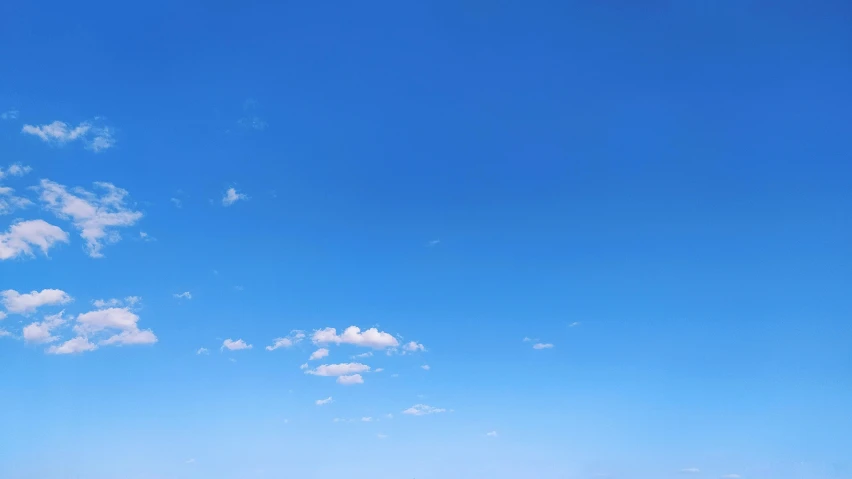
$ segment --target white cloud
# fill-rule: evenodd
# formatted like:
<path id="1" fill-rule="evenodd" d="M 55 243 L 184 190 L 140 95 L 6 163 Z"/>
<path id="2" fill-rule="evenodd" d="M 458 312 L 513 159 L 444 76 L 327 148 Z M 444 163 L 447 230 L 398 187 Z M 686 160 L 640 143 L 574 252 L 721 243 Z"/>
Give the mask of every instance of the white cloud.
<path id="1" fill-rule="evenodd" d="M 7 169 L 7 174 L 11 176 L 16 176 L 20 177 L 25 175 L 32 171 L 32 167 L 25 165 L 20 164 L 22 163 L 15 163 L 10 165 Z"/>
<path id="2" fill-rule="evenodd" d="M 12 336 L 11 335 L 11 333 L 3 329 L 0 329 L 0 337 Z"/>
<path id="3" fill-rule="evenodd" d="M 170 200 L 174 206 L 178 208 L 182 208 L 182 200 L 178 198 L 174 197 L 171 197 Z"/>
<path id="4" fill-rule="evenodd" d="M 132 307 L 136 305 L 142 299 L 137 296 L 129 296 L 123 299 L 114 298 L 103 300 L 105 299 L 98 299 L 91 302 L 97 309 L 102 309 L 120 307 Z"/>
<path id="5" fill-rule="evenodd" d="M 99 343 L 101 345 L 128 345 L 151 344 L 157 343 L 158 339 L 151 330 L 143 330 L 133 329 L 129 330 L 123 331 L 104 340 Z"/>
<path id="6" fill-rule="evenodd" d="M 373 371 L 376 373 L 383 372 L 384 370 L 384 368 L 377 368 Z"/>
<path id="7" fill-rule="evenodd" d="M 43 322 L 35 322 L 28 325 L 23 328 L 23 337 L 26 342 L 35 343 L 45 343 L 54 342 L 60 338 L 52 335 L 52 330 L 64 324 L 67 321 L 63 318 L 64 310 L 54 315 L 45 316 Z"/>
<path id="8" fill-rule="evenodd" d="M 92 343 L 84 336 L 78 336 L 67 341 L 58 346 L 52 346 L 48 348 L 47 353 L 52 354 L 73 354 L 96 350 L 97 346 Z"/>
<path id="9" fill-rule="evenodd" d="M 428 371 L 429 370 L 431 369 L 429 365 L 422 365 L 421 368 Z"/>
<path id="10" fill-rule="evenodd" d="M 115 145 L 112 129 L 92 121 L 81 122 L 74 128 L 63 121 L 56 121 L 40 126 L 25 124 L 22 129 L 22 133 L 33 135 L 50 144 L 61 145 L 79 140 L 83 142 L 86 148 L 98 153 Z"/>
<path id="11" fill-rule="evenodd" d="M 528 337 L 524 337 L 523 340 L 523 342 L 529 342 L 533 341 L 532 339 Z"/>
<path id="12" fill-rule="evenodd" d="M 373 418 L 371 417 L 362 417 L 361 420 L 363 422 L 372 422 L 373 420 Z"/>
<path id="13" fill-rule="evenodd" d="M 177 293 L 173 294 L 173 297 L 177 299 L 192 299 L 192 296 L 190 292 L 186 291 L 187 292 Z"/>
<path id="14" fill-rule="evenodd" d="M 248 196 L 244 194 L 237 192 L 235 188 L 232 187 L 227 189 L 221 201 L 224 206 L 230 206 L 236 202 L 240 200 L 247 200 Z"/>
<path id="15" fill-rule="evenodd" d="M 341 344 L 349 344 L 377 349 L 381 349 L 399 346 L 398 340 L 388 333 L 378 331 L 375 327 L 362 332 L 357 326 L 351 326 L 344 330 L 344 332 L 339 336 L 335 328 L 327 328 L 315 331 L 312 338 L 313 342 L 317 344 L 326 344 L 330 343 Z"/>
<path id="16" fill-rule="evenodd" d="M 576 327 L 581 325 L 581 322 L 577 321 L 576 322 L 572 322 L 569 326 L 570 327 Z"/>
<path id="17" fill-rule="evenodd" d="M 73 189 L 74 193 L 69 192 L 63 185 L 44 179 L 36 189 L 40 191 L 40 198 L 47 208 L 61 218 L 71 219 L 74 225 L 80 232 L 80 236 L 86 240 L 88 253 L 92 257 L 103 257 L 101 251 L 105 243 L 114 243 L 121 240 L 116 228 L 134 225 L 144 214 L 130 209 L 124 204 L 128 192 L 109 183 L 98 182 L 94 185 L 105 192 L 100 197 L 81 188 Z"/>
<path id="18" fill-rule="evenodd" d="M 309 365 L 306 363 L 303 364 L 299 366 L 301 370 L 305 370 L 309 368 Z"/>
<path id="19" fill-rule="evenodd" d="M 139 236 L 141 240 L 147 242 L 151 242 L 156 241 L 156 238 L 150 236 L 147 232 L 141 231 L 140 230 L 139 235 Z"/>
<path id="20" fill-rule="evenodd" d="M 252 129 L 257 130 L 263 130 L 267 127 L 267 123 L 259 117 L 255 116 L 248 116 L 242 118 L 238 120 L 238 124 L 243 127 Z"/>
<path id="21" fill-rule="evenodd" d="M 721 476 L 722 478 L 723 479 L 740 479 L 741 477 L 741 475 L 737 474 L 726 474 Z"/>
<path id="22" fill-rule="evenodd" d="M 110 329 L 115 329 L 123 331 L 133 331 L 137 329 L 137 323 L 140 317 L 126 308 L 111 307 L 106 309 L 101 309 L 79 314 L 76 319 L 75 330 L 81 334 L 88 334 L 102 331 Z"/>
<path id="23" fill-rule="evenodd" d="M 266 350 L 271 351 L 281 348 L 288 348 L 302 341 L 305 337 L 305 333 L 300 330 L 294 330 L 286 337 L 280 337 L 275 339 L 273 345 L 266 347 Z"/>
<path id="24" fill-rule="evenodd" d="M 419 416 L 446 412 L 446 409 L 438 408 L 423 404 L 417 404 L 403 411 L 403 414 Z"/>
<path id="25" fill-rule="evenodd" d="M 0 260 L 5 260 L 21 256 L 34 256 L 32 249 L 33 245 L 40 248 L 43 254 L 47 255 L 49 249 L 58 242 L 68 243 L 68 235 L 60 228 L 41 220 L 32 220 L 28 221 L 20 221 L 11 225 L 8 232 L 0 234 Z"/>
<path id="26" fill-rule="evenodd" d="M 368 351 L 363 353 L 357 354 L 352 356 L 353 359 L 361 359 L 365 358 L 370 357 L 374 354 L 370 351 Z"/>
<path id="27" fill-rule="evenodd" d="M 0 320 L 6 319 L 7 315 L 5 312 L 1 311 L 0 312 Z"/>
<path id="28" fill-rule="evenodd" d="M 38 308 L 43 306 L 65 304 L 72 301 L 72 297 L 60 289 L 45 289 L 41 291 L 33 291 L 29 293 L 20 293 L 11 289 L 0 292 L 0 296 L 2 296 L 2 302 L 7 311 L 11 313 L 26 314 L 33 312 Z"/>
<path id="29" fill-rule="evenodd" d="M 19 112 L 18 110 L 14 109 L 10 109 L 0 114 L 0 119 L 5 120 L 13 120 L 18 118 Z"/>
<path id="30" fill-rule="evenodd" d="M 333 402 L 333 400 L 331 396 L 325 399 L 316 400 L 315 403 L 317 405 L 325 405 Z"/>
<path id="31" fill-rule="evenodd" d="M 359 363 L 342 363 L 338 364 L 321 365 L 312 370 L 307 370 L 305 374 L 330 377 L 356 374 L 358 373 L 367 372 L 370 370 L 370 366 Z"/>
<path id="32" fill-rule="evenodd" d="M 363 378 L 360 374 L 353 374 L 351 375 L 347 375 L 339 376 L 336 380 L 336 382 L 343 385 L 347 385 L 362 384 L 364 383 Z"/>
<path id="33" fill-rule="evenodd" d="M 196 355 L 204 355 L 209 354 L 209 350 L 207 348 L 201 347 L 196 351 Z"/>
<path id="34" fill-rule="evenodd" d="M 191 464 L 195 462 L 196 460 L 193 458 L 191 458 L 185 461 L 186 464 Z"/>
<path id="35" fill-rule="evenodd" d="M 14 195 L 14 188 L 8 187 L 0 186 L 0 215 L 8 214 L 19 209 L 25 208 L 33 204 L 29 199 Z"/>
<path id="36" fill-rule="evenodd" d="M 406 351 L 410 352 L 425 351 L 425 346 L 414 341 L 410 341 L 410 342 L 404 345 L 403 348 Z"/>
<path id="37" fill-rule="evenodd" d="M 499 434 L 495 431 L 491 431 L 485 434 L 487 435 L 485 436 L 490 437 L 497 437 L 498 435 Z"/>
<path id="38" fill-rule="evenodd" d="M 700 469 L 695 467 L 691 467 L 689 468 L 685 468 L 680 470 L 681 473 L 689 474 L 693 474 L 700 473 Z"/>
<path id="39" fill-rule="evenodd" d="M 251 344 L 247 344 L 244 340 L 240 339 L 236 340 L 232 340 L 231 338 L 224 340 L 221 348 L 222 350 L 227 349 L 232 351 L 239 350 L 250 349 L 253 347 Z"/>
<path id="40" fill-rule="evenodd" d="M 328 356 L 329 354 L 329 350 L 325 348 L 320 348 L 312 353 L 309 359 L 310 360 L 316 360 L 324 358 Z"/>
<path id="41" fill-rule="evenodd" d="M 382 433 L 378 433 L 377 436 L 378 439 L 384 439 L 388 438 L 388 435 Z"/>
<path id="42" fill-rule="evenodd" d="M 554 347 L 554 345 L 550 343 L 537 343 L 533 345 L 533 349 L 540 350 L 545 349 L 549 349 Z"/>

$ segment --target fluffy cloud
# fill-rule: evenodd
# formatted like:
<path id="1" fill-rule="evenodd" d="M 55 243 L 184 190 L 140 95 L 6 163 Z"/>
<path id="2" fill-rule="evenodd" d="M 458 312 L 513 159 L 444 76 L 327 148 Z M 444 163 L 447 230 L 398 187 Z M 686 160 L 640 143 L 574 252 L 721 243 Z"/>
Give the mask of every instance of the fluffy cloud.
<path id="1" fill-rule="evenodd" d="M 33 312 L 40 307 L 50 305 L 66 304 L 72 300 L 71 296 L 59 289 L 45 289 L 41 291 L 33 291 L 29 293 L 20 293 L 14 290 L 7 290 L 0 292 L 0 296 L 2 296 L 2 302 L 6 310 L 11 313 L 26 314 Z"/>
<path id="2" fill-rule="evenodd" d="M 349 375 L 353 375 L 358 373 L 367 372 L 370 370 L 370 366 L 359 363 L 342 363 L 338 364 L 321 365 L 312 370 L 307 370 L 306 374 L 321 376 L 331 377 Z"/>
<path id="3" fill-rule="evenodd" d="M 21 256 L 34 256 L 32 247 L 37 246 L 46 256 L 49 249 L 58 242 L 68 243 L 68 234 L 61 229 L 42 220 L 32 220 L 28 221 L 22 221 L 12 224 L 8 232 L 0 234 L 0 260 L 5 260 Z"/>
<path id="4" fill-rule="evenodd" d="M 103 257 L 101 251 L 105 243 L 115 243 L 121 239 L 115 228 L 132 226 L 144 215 L 140 212 L 131 209 L 124 205 L 128 192 L 109 183 L 99 182 L 94 185 L 104 191 L 100 197 L 81 188 L 73 189 L 74 193 L 69 192 L 64 186 L 46 179 L 41 181 L 37 189 L 40 194 L 40 198 L 47 208 L 61 218 L 69 218 L 80 232 L 80 236 L 86 240 L 88 253 L 92 257 Z"/>
<path id="5" fill-rule="evenodd" d="M 351 375 L 347 375 L 339 376 L 335 381 L 340 384 L 345 385 L 363 384 L 363 377 L 359 374 L 355 374 Z"/>
<path id="6" fill-rule="evenodd" d="M 412 352 L 425 351 L 425 346 L 414 341 L 411 341 L 403 346 L 404 351 Z"/>
<path id="7" fill-rule="evenodd" d="M 239 350 L 251 349 L 253 347 L 251 344 L 247 344 L 244 340 L 240 339 L 236 340 L 229 339 L 224 340 L 221 348 L 222 350 L 227 349 L 232 351 Z"/>
<path id="8" fill-rule="evenodd" d="M 51 346 L 46 352 L 50 354 L 73 354 L 96 350 L 97 346 L 89 341 L 85 336 L 78 336 L 67 341 L 58 346 Z"/>
<path id="9" fill-rule="evenodd" d="M 32 171 L 31 167 L 24 165 L 20 163 L 14 163 L 9 166 L 5 171 L 0 167 L 0 179 L 1 179 L 7 176 L 15 176 L 19 177 L 24 175 Z"/>
<path id="10" fill-rule="evenodd" d="M 305 332 L 298 330 L 294 330 L 286 337 L 280 337 L 275 339 L 273 345 L 266 347 L 266 350 L 271 351 L 281 348 L 288 348 L 302 341 L 305 337 Z"/>
<path id="11" fill-rule="evenodd" d="M 142 330 L 135 329 L 131 330 L 123 331 L 100 342 L 101 345 L 128 345 L 151 344 L 157 343 L 158 339 L 151 330 Z"/>
<path id="12" fill-rule="evenodd" d="M 177 299 L 192 299 L 192 296 L 190 292 L 186 291 L 187 292 L 177 293 L 173 294 L 173 297 Z"/>
<path id="13" fill-rule="evenodd" d="M 423 404 L 417 404 L 407 409 L 402 412 L 404 414 L 417 416 L 421 416 L 426 415 L 446 412 L 446 409 L 438 408 Z"/>
<path id="14" fill-rule="evenodd" d="M 325 348 L 320 348 L 312 353 L 309 359 L 310 360 L 316 360 L 324 358 L 328 356 L 329 354 L 329 350 Z"/>
<path id="15" fill-rule="evenodd" d="M 333 402 L 333 400 L 331 396 L 325 399 L 316 400 L 315 403 L 317 405 L 325 405 Z"/>
<path id="16" fill-rule="evenodd" d="M 88 338 L 89 336 L 105 332 L 114 332 L 114 334 L 100 341 L 98 345 L 131 345 L 154 344 L 159 340 L 151 330 L 140 330 L 138 326 L 139 316 L 128 308 L 111 307 L 79 314 L 76 319 L 74 329 L 80 337 Z"/>
<path id="17" fill-rule="evenodd" d="M 397 339 L 388 333 L 378 331 L 375 327 L 362 332 L 357 326 L 350 326 L 344 330 L 342 334 L 338 335 L 335 328 L 327 328 L 315 331 L 312 337 L 313 342 L 317 344 L 349 344 L 377 349 L 396 347 L 400 344 Z"/>
<path id="18" fill-rule="evenodd" d="M 129 296 L 123 299 L 114 298 L 103 300 L 105 299 L 101 299 L 95 300 L 91 303 L 98 309 L 104 309 L 114 307 L 132 307 L 136 305 L 142 299 L 137 296 Z"/>
<path id="19" fill-rule="evenodd" d="M 22 127 L 22 133 L 33 135 L 50 144 L 61 145 L 77 141 L 82 141 L 87 149 L 98 152 L 111 148 L 115 143 L 112 128 L 98 124 L 99 117 L 93 121 L 82 122 L 73 127 L 62 121 L 57 121 L 39 126 L 27 124 Z"/>
<path id="20" fill-rule="evenodd" d="M 549 349 L 554 347 L 554 345 L 550 343 L 537 343 L 532 346 L 535 350 Z"/>
<path id="21" fill-rule="evenodd" d="M 236 202 L 242 200 L 247 200 L 248 196 L 244 194 L 237 192 L 235 188 L 232 187 L 227 189 L 221 201 L 223 206 L 231 206 Z"/>
<path id="22" fill-rule="evenodd" d="M 45 343 L 54 342 L 60 338 L 52 335 L 52 330 L 64 324 L 66 321 L 63 317 L 64 311 L 54 315 L 45 316 L 43 321 L 29 324 L 23 328 L 23 337 L 26 342 L 33 343 Z"/>

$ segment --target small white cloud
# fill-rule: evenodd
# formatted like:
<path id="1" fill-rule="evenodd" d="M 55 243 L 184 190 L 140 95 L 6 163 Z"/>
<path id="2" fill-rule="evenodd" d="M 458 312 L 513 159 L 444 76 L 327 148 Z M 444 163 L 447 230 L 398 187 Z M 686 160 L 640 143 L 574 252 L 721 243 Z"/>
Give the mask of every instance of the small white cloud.
<path id="1" fill-rule="evenodd" d="M 96 350 L 97 346 L 90 342 L 86 337 L 78 336 L 67 341 L 58 346 L 51 346 L 47 351 L 48 354 L 55 354 L 59 355 L 66 354 L 73 354 Z"/>
<path id="2" fill-rule="evenodd" d="M 350 326 L 344 330 L 342 334 L 338 335 L 335 328 L 327 328 L 315 331 L 312 337 L 314 344 L 326 344 L 330 343 L 341 344 L 348 344 L 376 349 L 381 349 L 393 347 L 397 347 L 399 343 L 397 339 L 388 333 L 379 331 L 375 327 L 362 332 L 357 326 Z"/>
<path id="3" fill-rule="evenodd" d="M 306 374 L 329 377 L 349 375 L 366 372 L 370 371 L 370 366 L 359 363 L 342 363 L 338 364 L 327 364 L 321 365 L 312 370 L 307 370 Z"/>
<path id="4" fill-rule="evenodd" d="M 393 414 L 389 413 L 384 416 L 388 419 L 393 419 Z"/>
<path id="5" fill-rule="evenodd" d="M 280 337 L 275 339 L 273 345 L 266 347 L 266 350 L 271 351 L 281 348 L 288 348 L 302 341 L 306 336 L 304 332 L 300 330 L 292 330 L 287 337 Z"/>
<path id="6" fill-rule="evenodd" d="M 528 337 L 524 337 L 523 340 L 523 342 L 530 342 L 534 340 Z"/>
<path id="7" fill-rule="evenodd" d="M 357 354 L 352 356 L 353 359 L 361 359 L 365 358 L 370 357 L 374 354 L 370 351 L 368 351 L 363 353 Z"/>
<path id="8" fill-rule="evenodd" d="M 65 304 L 72 301 L 72 297 L 60 289 L 45 289 L 41 291 L 33 291 L 29 293 L 20 293 L 11 289 L 0 292 L 0 296 L 2 296 L 2 304 L 9 313 L 28 314 L 33 312 L 40 307 L 44 306 Z"/>
<path id="9" fill-rule="evenodd" d="M 412 341 L 403 346 L 404 351 L 412 352 L 425 351 L 425 346 L 414 341 Z"/>
<path id="10" fill-rule="evenodd" d="M 486 436 L 491 437 L 497 437 L 498 435 L 499 434 L 495 431 L 491 431 L 487 433 L 486 432 Z"/>
<path id="11" fill-rule="evenodd" d="M 324 405 L 332 403 L 333 401 L 332 397 L 331 396 L 325 399 L 316 400 L 315 403 L 316 405 L 321 406 L 319 405 Z"/>
<path id="12" fill-rule="evenodd" d="M 139 232 L 139 237 L 141 241 L 147 242 L 151 242 L 156 241 L 156 238 L 155 238 L 151 236 L 146 232 L 142 231 Z"/>
<path id="13" fill-rule="evenodd" d="M 371 417 L 362 417 L 361 420 L 363 422 L 372 422 L 373 420 L 373 418 Z"/>
<path id="14" fill-rule="evenodd" d="M 363 378 L 360 374 L 354 374 L 350 375 L 345 375 L 337 377 L 336 382 L 343 385 L 349 385 L 362 384 L 364 383 Z"/>
<path id="15" fill-rule="evenodd" d="M 133 328 L 135 329 L 123 331 L 99 342 L 100 345 L 135 345 L 152 344 L 156 343 L 158 339 L 151 330 L 141 330 Z"/>
<path id="16" fill-rule="evenodd" d="M 384 439 L 388 438 L 388 435 L 382 433 L 378 433 L 377 436 L 378 439 Z"/>
<path id="17" fill-rule="evenodd" d="M 695 467 L 688 467 L 690 468 L 685 468 L 680 470 L 681 473 L 688 474 L 695 474 L 700 473 L 700 469 Z"/>
<path id="18" fill-rule="evenodd" d="M 52 330 L 62 325 L 67 321 L 63 318 L 64 310 L 54 315 L 45 316 L 43 321 L 29 324 L 23 328 L 23 337 L 26 342 L 33 343 L 47 343 L 56 341 L 60 338 L 52 335 Z"/>
<path id="19" fill-rule="evenodd" d="M 421 368 L 428 371 L 429 370 L 431 369 L 429 365 L 422 365 Z"/>
<path id="20" fill-rule="evenodd" d="M 74 193 L 69 192 L 65 186 L 43 179 L 35 189 L 40 192 L 40 198 L 46 208 L 54 213 L 57 217 L 71 220 L 76 228 L 80 231 L 80 235 L 86 242 L 89 255 L 96 258 L 104 256 L 101 251 L 104 245 L 117 242 L 121 239 L 116 228 L 132 226 L 144 215 L 140 212 L 132 210 L 125 205 L 128 192 L 109 183 L 99 182 L 94 185 L 104 191 L 100 197 L 81 188 L 73 189 Z"/>
<path id="21" fill-rule="evenodd" d="M 96 153 L 113 147 L 115 142 L 112 129 L 101 124 L 99 117 L 93 121 L 80 122 L 75 128 L 62 121 L 57 121 L 39 126 L 26 124 L 22 128 L 22 133 L 33 135 L 50 144 L 61 145 L 79 140 L 83 142 L 86 148 Z"/>
<path id="22" fill-rule="evenodd" d="M 379 373 L 384 371 L 384 368 L 377 368 L 373 371 L 376 373 Z"/>
<path id="23" fill-rule="evenodd" d="M 740 479 L 741 477 L 741 475 L 737 474 L 726 474 L 721 476 L 722 478 L 723 479 Z"/>
<path id="24" fill-rule="evenodd" d="M 309 359 L 310 360 L 316 360 L 324 358 L 328 356 L 329 354 L 329 350 L 325 348 L 320 348 L 312 353 Z"/>
<path id="25" fill-rule="evenodd" d="M 428 246 L 431 247 L 438 246 L 436 245 L 440 244 L 440 240 L 439 239 L 435 239 L 428 242 Z"/>
<path id="26" fill-rule="evenodd" d="M 16 196 L 13 188 L 9 187 L 0 186 L 0 215 L 4 215 L 9 214 L 17 210 L 26 208 L 34 203 L 28 199 L 20 196 Z"/>
<path id="27" fill-rule="evenodd" d="M 28 221 L 20 221 L 11 225 L 7 233 L 0 233 L 0 260 L 6 260 L 21 256 L 34 256 L 33 247 L 38 247 L 46 256 L 49 249 L 57 243 L 68 243 L 68 234 L 60 228 L 41 220 L 30 220 Z"/>
<path id="28" fill-rule="evenodd" d="M 12 120 L 17 119 L 19 115 L 19 111 L 16 109 L 10 109 L 0 114 L 0 119 L 5 120 Z"/>
<path id="29" fill-rule="evenodd" d="M 253 347 L 251 344 L 247 344 L 244 340 L 240 339 L 236 340 L 228 339 L 224 340 L 221 348 L 222 350 L 227 349 L 231 351 L 250 349 Z"/>
<path id="30" fill-rule="evenodd" d="M 237 192 L 235 188 L 232 187 L 227 189 L 221 201 L 223 206 L 231 206 L 236 202 L 242 200 L 247 200 L 248 196 L 242 193 Z"/>
<path id="31" fill-rule="evenodd" d="M 193 298 L 190 292 L 186 291 L 185 292 L 172 294 L 174 295 L 172 296 L 177 299 L 185 299 L 189 300 Z"/>
<path id="32" fill-rule="evenodd" d="M 176 208 L 182 208 L 183 204 L 182 205 L 182 200 L 176 197 L 172 197 L 171 196 L 170 201 Z"/>
<path id="33" fill-rule="evenodd" d="M 196 460 L 194 458 L 190 458 L 185 461 L 186 464 L 190 464 L 195 463 Z"/>
<path id="34" fill-rule="evenodd" d="M 204 355 L 209 354 L 209 350 L 207 348 L 201 347 L 196 351 L 196 355 Z"/>
<path id="35" fill-rule="evenodd" d="M 550 349 L 554 347 L 554 345 L 550 343 L 537 343 L 533 345 L 533 349 L 539 350 L 546 349 Z"/>
<path id="36" fill-rule="evenodd" d="M 421 416 L 426 415 L 446 412 L 446 409 L 440 408 L 436 408 L 428 405 L 422 404 L 417 404 L 407 409 L 401 413 L 408 415 Z"/>
<path id="37" fill-rule="evenodd" d="M 3 329 L 0 329 L 0 337 L 12 336 L 11 335 L 11 333 Z"/>
<path id="38" fill-rule="evenodd" d="M 309 365 L 306 363 L 303 364 L 299 366 L 301 370 L 305 370 L 309 368 Z"/>
<path id="39" fill-rule="evenodd" d="M 581 325 L 581 322 L 577 321 L 570 323 L 569 327 L 576 327 Z"/>

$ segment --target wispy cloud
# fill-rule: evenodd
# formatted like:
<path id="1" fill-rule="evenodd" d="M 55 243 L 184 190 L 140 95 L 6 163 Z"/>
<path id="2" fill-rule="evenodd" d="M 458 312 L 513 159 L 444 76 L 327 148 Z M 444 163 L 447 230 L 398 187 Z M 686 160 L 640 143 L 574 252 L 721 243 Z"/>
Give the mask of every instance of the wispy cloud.
<path id="1" fill-rule="evenodd" d="M 25 124 L 22 128 L 22 133 L 35 136 L 50 144 L 61 145 L 77 141 L 82 141 L 86 148 L 96 153 L 111 148 L 116 144 L 113 131 L 110 127 L 103 125 L 102 119 L 98 117 L 90 121 L 81 122 L 76 127 L 61 121 L 55 121 L 49 124 L 37 125 Z"/>
<path id="2" fill-rule="evenodd" d="M 274 344 L 265 348 L 268 351 L 273 351 L 280 348 L 288 348 L 302 341 L 306 336 L 304 332 L 300 330 L 294 330 L 286 337 L 279 337 L 274 340 Z"/>
<path id="3" fill-rule="evenodd" d="M 30 220 L 28 221 L 20 221 L 12 224 L 7 232 L 0 234 L 0 260 L 6 260 L 22 256 L 34 256 L 33 247 L 39 248 L 46 257 L 50 248 L 59 243 L 65 243 L 69 241 L 67 233 L 58 227 L 41 220 Z"/>
<path id="4" fill-rule="evenodd" d="M 485 436 L 490 437 L 497 437 L 498 435 L 499 434 L 495 431 L 491 431 L 485 434 L 487 435 Z"/>
<path id="5" fill-rule="evenodd" d="M 330 395 L 328 398 L 324 399 L 317 400 L 316 399 L 315 404 L 319 406 L 329 404 L 333 402 L 333 399 Z"/>
<path id="6" fill-rule="evenodd" d="M 207 348 L 201 347 L 196 351 L 196 355 L 204 355 L 209 354 L 209 350 Z"/>
<path id="7" fill-rule="evenodd" d="M 177 299 L 185 299 L 189 300 L 192 299 L 192 294 L 188 291 L 184 291 L 186 292 L 172 294 L 174 295 L 172 296 Z"/>
<path id="8" fill-rule="evenodd" d="M 688 468 L 684 468 L 680 470 L 681 473 L 686 474 L 695 474 L 700 473 L 700 469 L 696 467 L 690 467 Z"/>
<path id="9" fill-rule="evenodd" d="M 446 412 L 446 409 L 433 407 L 428 405 L 422 404 L 417 404 L 401 412 L 407 415 L 421 416 L 433 414 Z"/>
<path id="10" fill-rule="evenodd" d="M 329 354 L 329 350 L 325 348 L 320 348 L 312 353 L 309 358 L 309 360 L 316 360 L 324 358 L 328 356 Z"/>
<path id="11" fill-rule="evenodd" d="M 10 109 L 0 114 L 0 119 L 5 120 L 12 120 L 17 119 L 19 115 L 19 111 L 16 109 Z"/>
<path id="12" fill-rule="evenodd" d="M 537 343 L 533 345 L 533 349 L 539 350 L 546 349 L 550 349 L 554 347 L 554 345 L 550 343 Z"/>
<path id="13" fill-rule="evenodd" d="M 342 334 L 338 335 L 335 328 L 327 328 L 315 331 L 312 337 L 312 341 L 316 344 L 349 344 L 359 346 L 370 347 L 376 349 L 382 349 L 396 347 L 400 344 L 397 339 L 389 333 L 378 331 L 377 328 L 371 328 L 363 332 L 356 326 L 350 326 L 344 330 Z"/>

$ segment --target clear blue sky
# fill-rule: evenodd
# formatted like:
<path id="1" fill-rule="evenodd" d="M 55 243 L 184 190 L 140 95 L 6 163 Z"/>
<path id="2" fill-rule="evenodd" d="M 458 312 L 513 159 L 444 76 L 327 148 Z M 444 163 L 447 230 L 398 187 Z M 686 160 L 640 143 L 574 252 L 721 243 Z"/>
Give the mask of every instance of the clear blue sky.
<path id="1" fill-rule="evenodd" d="M 142 2 L 4 2 L 0 9 L 0 312 L 0 476 L 4 479 L 485 478 L 664 479 L 851 479 L 852 438 L 852 7 L 844 1 L 678 1 L 216 2 L 159 0 Z"/>

